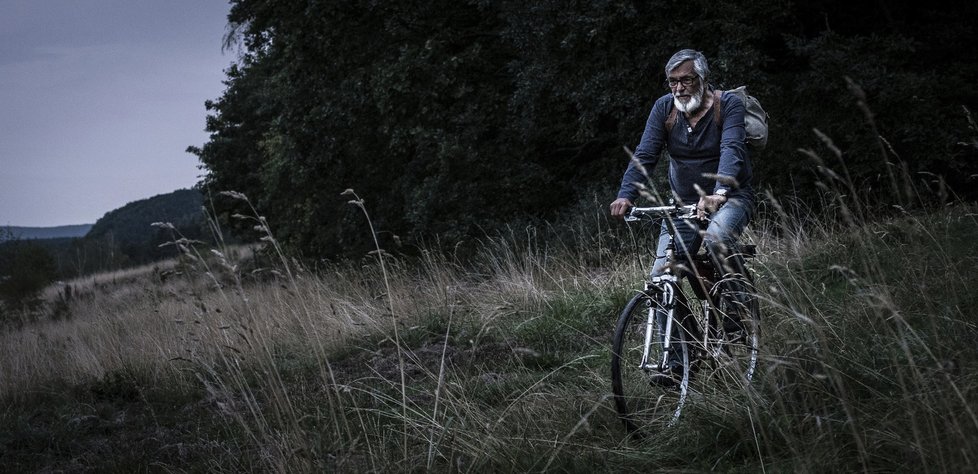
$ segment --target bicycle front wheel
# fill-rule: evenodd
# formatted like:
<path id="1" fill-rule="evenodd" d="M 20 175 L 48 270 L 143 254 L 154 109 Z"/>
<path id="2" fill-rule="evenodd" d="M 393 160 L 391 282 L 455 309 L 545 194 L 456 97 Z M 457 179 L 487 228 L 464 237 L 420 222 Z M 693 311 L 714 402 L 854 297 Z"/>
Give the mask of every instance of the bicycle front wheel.
<path id="1" fill-rule="evenodd" d="M 662 311 L 658 299 L 640 292 L 626 305 L 617 322 L 612 345 L 611 366 L 614 400 L 617 411 L 627 431 L 634 436 L 641 437 L 658 428 L 674 424 L 679 418 L 686 400 L 689 383 L 689 357 L 685 333 L 676 322 L 685 318 L 674 318 L 669 354 L 665 353 L 663 330 L 656 321 L 656 313 Z M 673 379 L 667 384 L 660 369 L 667 358 L 680 369 L 671 373 Z"/>

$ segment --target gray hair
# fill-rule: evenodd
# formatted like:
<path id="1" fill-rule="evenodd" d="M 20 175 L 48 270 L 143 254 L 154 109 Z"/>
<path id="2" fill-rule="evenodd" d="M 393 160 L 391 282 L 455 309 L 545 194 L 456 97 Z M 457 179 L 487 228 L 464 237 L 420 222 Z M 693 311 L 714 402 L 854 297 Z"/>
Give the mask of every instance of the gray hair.
<path id="1" fill-rule="evenodd" d="M 693 67 L 696 74 L 705 83 L 709 75 L 709 69 L 706 58 L 701 52 L 690 49 L 684 49 L 674 54 L 669 60 L 665 67 L 665 72 L 666 76 L 682 63 L 689 60 L 693 60 Z"/>

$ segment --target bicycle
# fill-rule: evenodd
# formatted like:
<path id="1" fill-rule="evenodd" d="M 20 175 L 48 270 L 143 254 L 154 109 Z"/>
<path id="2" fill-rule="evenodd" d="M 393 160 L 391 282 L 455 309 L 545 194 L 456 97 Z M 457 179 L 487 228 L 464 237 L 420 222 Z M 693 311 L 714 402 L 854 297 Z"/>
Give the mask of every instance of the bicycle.
<path id="1" fill-rule="evenodd" d="M 689 396 L 723 384 L 744 387 L 752 380 L 757 365 L 760 325 L 760 317 L 751 275 L 745 263 L 739 263 L 735 272 L 720 272 L 705 249 L 690 258 L 682 259 L 676 250 L 677 222 L 687 225 L 699 225 L 695 206 L 633 207 L 626 216 L 628 223 L 650 217 L 654 222 L 666 222 L 668 230 L 667 263 L 664 275 L 645 280 L 644 289 L 636 294 L 625 307 L 617 321 L 612 346 L 611 370 L 615 406 L 626 429 L 632 436 L 643 437 L 643 430 L 661 423 L 671 427 L 678 421 Z M 754 245 L 741 245 L 727 252 L 737 263 L 754 257 Z M 665 375 L 672 384 L 662 384 Z M 695 372 L 697 384 L 690 383 Z M 657 324 L 656 313 L 661 315 Z"/>

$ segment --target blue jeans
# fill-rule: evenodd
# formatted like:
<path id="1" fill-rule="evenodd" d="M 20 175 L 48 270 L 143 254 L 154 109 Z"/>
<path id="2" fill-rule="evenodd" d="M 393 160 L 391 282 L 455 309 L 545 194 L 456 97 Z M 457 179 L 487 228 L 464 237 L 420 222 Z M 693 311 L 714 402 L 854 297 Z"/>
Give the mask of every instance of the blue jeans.
<path id="1" fill-rule="evenodd" d="M 754 204 L 751 200 L 739 197 L 732 197 L 713 214 L 705 231 L 683 219 L 674 219 L 673 224 L 677 227 L 678 238 L 675 244 L 677 261 L 683 261 L 687 255 L 695 255 L 704 241 L 716 267 L 727 269 L 724 274 L 741 268 L 733 265 L 727 260 L 730 255 L 728 249 L 735 247 L 736 243 L 753 216 Z M 663 221 L 657 245 L 656 257 L 650 274 L 651 278 L 664 274 L 666 262 L 666 249 L 669 239 L 668 225 Z"/>
<path id="2" fill-rule="evenodd" d="M 739 254 L 729 252 L 735 247 L 740 236 L 753 216 L 754 204 L 750 199 L 732 197 L 714 213 L 705 229 L 693 222 L 681 219 L 674 219 L 673 223 L 677 230 L 677 238 L 674 243 L 676 261 L 683 264 L 688 256 L 694 256 L 704 243 L 715 267 L 721 269 L 725 277 L 735 273 L 746 274 L 743 259 Z M 666 250 L 669 240 L 668 224 L 663 221 L 657 246 L 656 257 L 649 277 L 654 277 L 664 275 L 667 262 Z M 724 284 L 729 288 L 722 288 L 724 294 L 746 297 L 745 289 L 739 287 L 739 278 L 723 278 Z M 660 311 L 655 315 L 660 332 L 664 332 L 666 314 Z M 674 351 L 669 364 L 674 367 L 680 365 L 678 357 Z M 687 263 L 690 269 L 693 264 Z"/>

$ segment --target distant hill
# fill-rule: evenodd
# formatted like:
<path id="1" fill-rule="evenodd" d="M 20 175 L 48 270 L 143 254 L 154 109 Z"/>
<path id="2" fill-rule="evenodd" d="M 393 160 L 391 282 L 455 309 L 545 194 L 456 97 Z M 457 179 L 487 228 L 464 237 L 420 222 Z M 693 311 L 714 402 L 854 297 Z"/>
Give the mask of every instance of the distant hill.
<path id="1" fill-rule="evenodd" d="M 135 263 L 141 263 L 168 256 L 172 253 L 172 249 L 159 249 L 158 245 L 173 239 L 169 231 L 152 226 L 155 222 L 165 222 L 173 224 L 182 236 L 193 239 L 201 238 L 204 228 L 204 217 L 202 211 L 203 198 L 201 193 L 194 189 L 184 189 L 137 201 L 131 202 L 122 207 L 107 213 L 94 224 L 86 236 L 86 240 L 109 242 L 117 246 Z"/>
<path id="2" fill-rule="evenodd" d="M 92 224 L 82 224 L 80 225 L 71 225 L 51 227 L 28 227 L 6 226 L 0 226 L 0 241 L 7 240 L 11 238 L 25 240 L 38 239 L 76 238 L 85 236 L 93 226 Z"/>
<path id="3" fill-rule="evenodd" d="M 0 240 L 0 254 L 18 252 L 23 246 L 43 248 L 54 260 L 59 278 L 70 278 L 95 272 L 105 272 L 175 256 L 177 250 L 172 246 L 159 246 L 178 237 L 209 241 L 205 217 L 202 211 L 203 197 L 199 190 L 185 189 L 133 202 L 107 213 L 93 225 L 69 226 L 46 228 L 8 227 L 0 227 L 0 236 L 9 240 Z M 156 222 L 168 222 L 176 228 L 176 236 L 172 230 L 151 226 Z"/>

